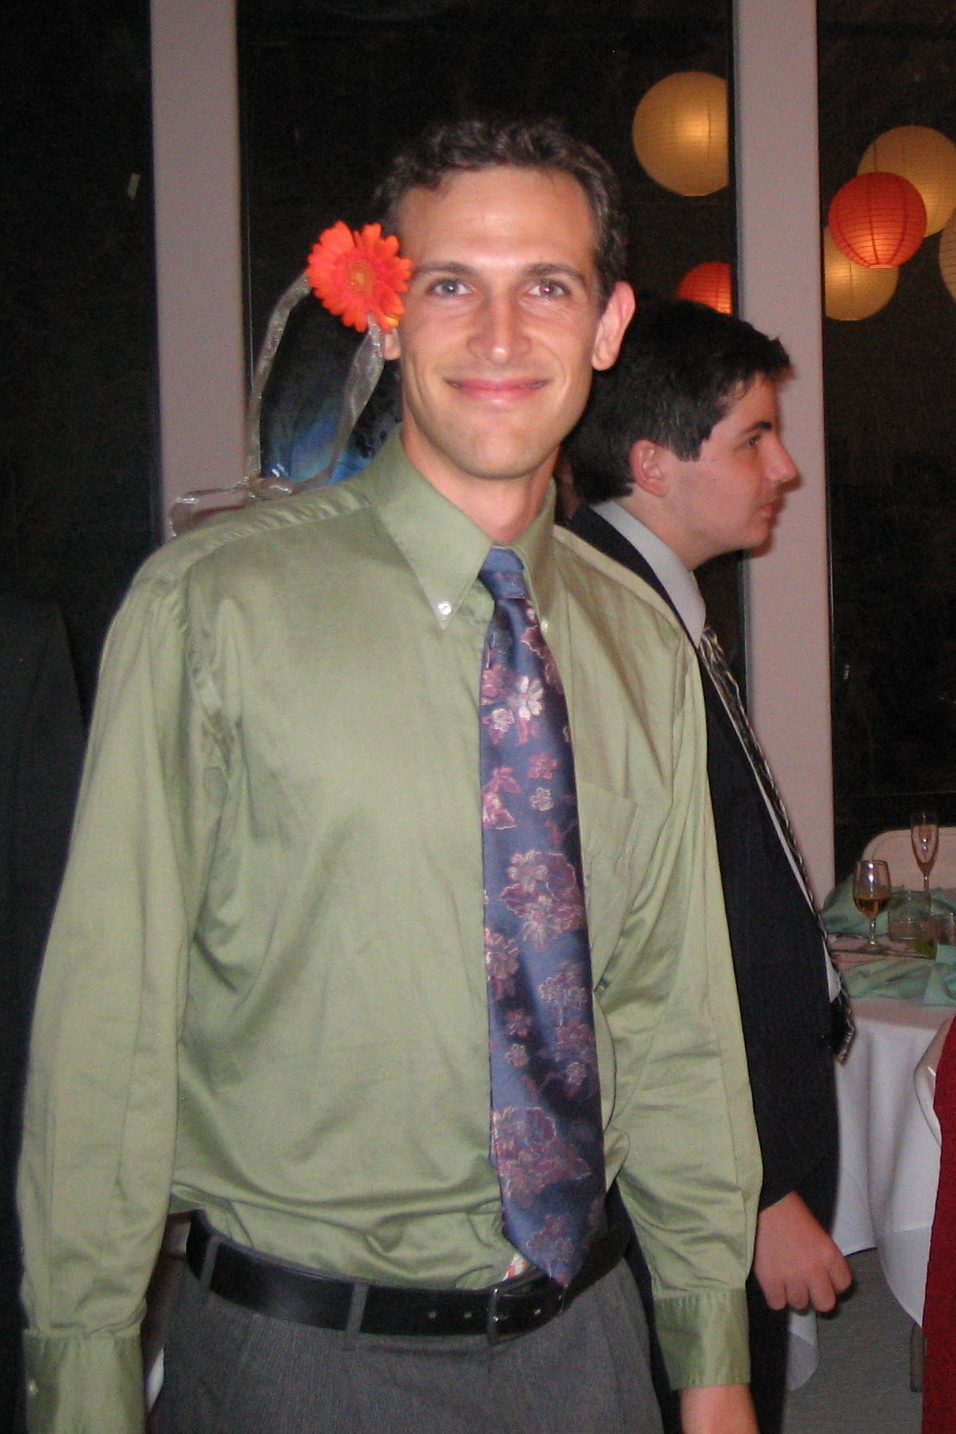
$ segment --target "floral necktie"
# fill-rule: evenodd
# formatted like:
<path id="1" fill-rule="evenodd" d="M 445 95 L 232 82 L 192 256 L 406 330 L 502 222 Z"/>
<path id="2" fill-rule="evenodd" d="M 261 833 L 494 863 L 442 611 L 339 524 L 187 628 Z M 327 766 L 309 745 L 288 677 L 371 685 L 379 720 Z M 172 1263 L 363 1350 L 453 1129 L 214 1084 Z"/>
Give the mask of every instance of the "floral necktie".
<path id="1" fill-rule="evenodd" d="M 479 574 L 496 603 L 487 635 L 481 681 L 481 773 L 492 1106 L 491 1149 L 501 1188 L 504 1231 L 511 1244 L 555 1281 L 567 1286 L 579 1268 L 603 1217 L 605 1196 L 603 1140 L 575 782 L 567 709 L 559 674 L 527 592 L 521 560 L 512 550 L 493 548 Z"/>

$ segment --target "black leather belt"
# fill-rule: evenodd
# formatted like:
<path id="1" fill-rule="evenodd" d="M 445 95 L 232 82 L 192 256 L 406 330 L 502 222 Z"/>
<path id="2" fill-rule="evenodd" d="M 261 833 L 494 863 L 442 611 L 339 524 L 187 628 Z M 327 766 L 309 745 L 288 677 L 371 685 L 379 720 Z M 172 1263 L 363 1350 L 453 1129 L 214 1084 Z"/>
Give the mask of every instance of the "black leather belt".
<path id="1" fill-rule="evenodd" d="M 627 1225 L 616 1225 L 597 1236 L 577 1276 L 566 1289 L 537 1271 L 484 1289 L 427 1289 L 338 1280 L 256 1253 L 217 1234 L 200 1211 L 192 1216 L 185 1260 L 194 1274 L 210 1291 L 227 1300 L 272 1317 L 329 1329 L 390 1336 L 454 1336 L 483 1334 L 493 1343 L 532 1331 L 550 1321 L 619 1262 L 631 1234 Z"/>

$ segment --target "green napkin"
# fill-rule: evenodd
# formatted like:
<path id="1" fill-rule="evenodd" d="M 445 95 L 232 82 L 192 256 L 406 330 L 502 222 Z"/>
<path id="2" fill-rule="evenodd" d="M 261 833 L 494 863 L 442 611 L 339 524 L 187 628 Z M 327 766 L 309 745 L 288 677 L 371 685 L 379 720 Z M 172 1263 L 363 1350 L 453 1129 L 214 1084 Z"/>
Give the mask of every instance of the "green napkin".
<path id="1" fill-rule="evenodd" d="M 844 935 L 868 935 L 870 921 L 855 906 L 852 895 L 852 875 L 834 888 L 828 895 L 823 904 L 821 915 L 824 927 L 828 932 Z M 956 911 L 956 903 L 939 887 L 930 890 L 932 911 Z M 886 936 L 888 929 L 888 911 L 886 907 L 877 917 L 876 928 L 877 934 Z M 894 888 L 894 892 L 903 888 Z"/>
<path id="2" fill-rule="evenodd" d="M 842 976 L 850 997 L 880 997 L 909 1000 L 932 1006 L 956 1006 L 956 947 L 938 943 L 935 960 L 914 956 L 884 956 L 842 967 Z M 867 936 L 870 922 L 855 906 L 852 896 L 852 877 L 848 877 L 830 892 L 823 905 L 821 915 L 825 930 L 836 935 Z M 956 902 L 939 887 L 930 891 L 932 911 L 956 911 Z M 888 912 L 885 908 L 876 920 L 877 935 L 888 936 Z"/>
<path id="3" fill-rule="evenodd" d="M 842 935 L 867 935 L 869 928 L 869 919 L 860 912 L 855 905 L 852 894 L 852 875 L 836 886 L 825 899 L 821 912 L 821 916 L 824 927 L 829 932 Z M 886 935 L 888 918 L 886 909 L 877 916 L 876 929 L 878 934 Z"/>
<path id="4" fill-rule="evenodd" d="M 956 946 L 939 945 L 935 962 L 917 957 L 881 957 L 846 968 L 841 972 L 850 997 L 880 997 L 915 1001 L 930 1006 L 956 1006 Z"/>

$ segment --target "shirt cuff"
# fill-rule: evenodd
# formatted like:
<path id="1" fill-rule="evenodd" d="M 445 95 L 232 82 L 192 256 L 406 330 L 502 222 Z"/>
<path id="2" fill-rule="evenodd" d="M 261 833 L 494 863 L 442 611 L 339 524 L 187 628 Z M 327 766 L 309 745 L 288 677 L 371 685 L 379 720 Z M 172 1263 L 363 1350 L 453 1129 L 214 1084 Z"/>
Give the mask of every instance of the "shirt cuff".
<path id="1" fill-rule="evenodd" d="M 676 1389 L 749 1383 L 750 1373 L 746 1296 L 744 1290 L 703 1292 L 699 1294 L 668 1297 L 655 1300 L 655 1320 L 657 1334 L 672 1387 Z"/>
<path id="2" fill-rule="evenodd" d="M 97 1434 L 143 1434 L 144 1410 L 140 1337 L 138 1329 L 123 1335 L 64 1338 L 26 1333 L 24 1339 L 27 1392 L 27 1423 L 29 1434 L 74 1434 L 80 1430 L 95 1430 Z"/>

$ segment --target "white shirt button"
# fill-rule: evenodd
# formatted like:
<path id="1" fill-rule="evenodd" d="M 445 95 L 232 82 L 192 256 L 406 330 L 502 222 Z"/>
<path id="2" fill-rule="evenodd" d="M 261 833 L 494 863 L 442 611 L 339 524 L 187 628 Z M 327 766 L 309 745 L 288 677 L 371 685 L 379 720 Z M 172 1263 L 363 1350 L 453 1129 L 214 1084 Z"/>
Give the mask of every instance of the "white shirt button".
<path id="1" fill-rule="evenodd" d="M 542 634 L 546 635 L 549 629 L 549 622 L 547 618 L 542 618 L 540 621 L 540 625 Z"/>
<path id="2" fill-rule="evenodd" d="M 27 1381 L 26 1388 L 26 1392 L 31 1398 L 35 1398 L 39 1392 L 39 1387 L 37 1381 L 31 1378 Z"/>
<path id="3" fill-rule="evenodd" d="M 452 605 L 446 601 L 442 601 L 437 604 L 437 612 L 439 615 L 444 617 L 450 615 L 452 611 Z"/>

